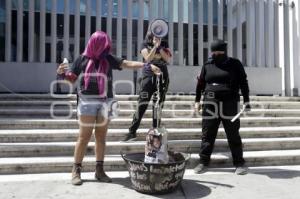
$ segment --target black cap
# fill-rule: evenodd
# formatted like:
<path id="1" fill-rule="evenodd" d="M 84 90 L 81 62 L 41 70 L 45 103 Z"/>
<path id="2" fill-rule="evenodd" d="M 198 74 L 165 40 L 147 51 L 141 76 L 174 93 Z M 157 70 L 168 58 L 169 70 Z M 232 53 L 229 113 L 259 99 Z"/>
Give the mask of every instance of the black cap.
<path id="1" fill-rule="evenodd" d="M 215 51 L 226 51 L 227 47 L 227 43 L 226 43 L 222 40 L 216 40 L 211 43 L 211 47 L 210 47 L 212 52 Z"/>

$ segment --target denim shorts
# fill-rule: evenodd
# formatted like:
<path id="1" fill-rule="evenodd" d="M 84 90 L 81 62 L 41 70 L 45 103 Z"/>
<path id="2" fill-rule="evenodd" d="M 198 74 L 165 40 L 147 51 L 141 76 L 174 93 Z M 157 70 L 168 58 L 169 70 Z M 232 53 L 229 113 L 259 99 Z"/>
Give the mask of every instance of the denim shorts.
<path id="1" fill-rule="evenodd" d="M 89 98 L 85 98 L 79 97 L 78 107 L 77 108 L 77 112 L 78 116 L 82 115 L 89 116 L 102 116 L 105 118 L 110 119 L 114 118 L 118 116 L 118 105 L 117 101 L 112 98 L 105 99 Z"/>

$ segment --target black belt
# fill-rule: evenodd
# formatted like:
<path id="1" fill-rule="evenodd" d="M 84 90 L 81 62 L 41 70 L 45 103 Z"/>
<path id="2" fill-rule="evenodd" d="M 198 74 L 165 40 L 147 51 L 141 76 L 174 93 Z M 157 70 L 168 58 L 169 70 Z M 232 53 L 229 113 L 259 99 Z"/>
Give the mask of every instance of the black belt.
<path id="1" fill-rule="evenodd" d="M 230 90 L 226 91 L 211 91 L 207 90 L 205 91 L 204 92 L 204 97 L 207 99 L 234 99 L 238 96 L 240 95 L 234 91 Z"/>
<path id="2" fill-rule="evenodd" d="M 223 86 L 230 87 L 230 84 L 222 83 L 209 83 L 206 85 L 213 86 Z"/>

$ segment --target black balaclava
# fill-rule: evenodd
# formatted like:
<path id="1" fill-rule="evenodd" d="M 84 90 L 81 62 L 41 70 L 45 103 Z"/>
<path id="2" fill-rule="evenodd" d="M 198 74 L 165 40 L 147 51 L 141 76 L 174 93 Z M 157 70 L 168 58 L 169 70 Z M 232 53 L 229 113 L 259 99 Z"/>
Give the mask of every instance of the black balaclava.
<path id="1" fill-rule="evenodd" d="M 218 51 L 223 51 L 224 53 L 225 54 L 220 54 L 218 55 L 212 54 L 212 58 L 216 64 L 217 65 L 221 64 L 222 63 L 226 60 L 227 60 L 227 44 L 222 40 L 216 40 L 211 43 L 211 52 Z"/>

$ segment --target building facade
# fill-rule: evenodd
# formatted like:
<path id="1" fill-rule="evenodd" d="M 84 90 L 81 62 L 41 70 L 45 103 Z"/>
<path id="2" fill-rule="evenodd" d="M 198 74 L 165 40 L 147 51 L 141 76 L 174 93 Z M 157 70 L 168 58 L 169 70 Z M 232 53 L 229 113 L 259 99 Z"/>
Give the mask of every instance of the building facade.
<path id="1" fill-rule="evenodd" d="M 0 92 L 49 92 L 53 82 L 56 78 L 55 72 L 57 65 L 65 57 L 72 62 L 82 52 L 89 37 L 95 30 L 104 30 L 113 40 L 113 51 L 116 55 L 131 60 L 142 60 L 139 50 L 150 23 L 154 18 L 164 18 L 169 24 L 168 42 L 173 54 L 173 59 L 169 68 L 171 80 L 170 93 L 193 93 L 195 89 L 195 78 L 210 55 L 209 48 L 211 42 L 217 38 L 226 40 L 228 44 L 228 55 L 241 59 L 248 74 L 252 94 L 298 95 L 298 90 L 300 86 L 299 69 L 299 28 L 300 11 L 298 1 L 285 0 L 167 0 L 0 0 Z M 115 86 L 117 93 L 133 93 L 132 82 L 136 81 L 136 73 L 125 70 L 121 72 L 115 72 L 114 77 L 117 82 Z"/>

